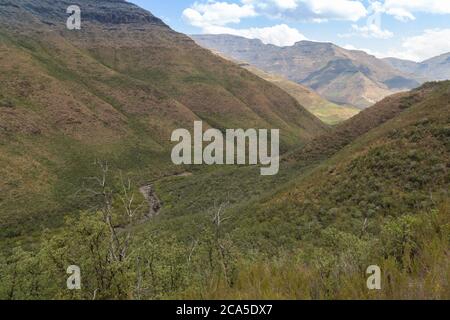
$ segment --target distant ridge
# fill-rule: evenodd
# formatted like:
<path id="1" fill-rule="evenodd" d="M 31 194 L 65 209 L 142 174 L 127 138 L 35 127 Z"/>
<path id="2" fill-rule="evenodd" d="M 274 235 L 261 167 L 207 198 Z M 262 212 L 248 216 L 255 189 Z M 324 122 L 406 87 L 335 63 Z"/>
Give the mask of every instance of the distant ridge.
<path id="1" fill-rule="evenodd" d="M 388 63 L 362 51 L 347 50 L 330 43 L 324 43 L 308 41 L 301 41 L 290 47 L 279 47 L 272 45 L 265 45 L 261 41 L 228 35 L 195 35 L 191 37 L 199 44 L 209 49 L 218 51 L 235 59 L 247 62 L 267 72 L 281 75 L 292 81 L 308 86 L 330 101 L 339 104 L 351 105 L 363 109 L 372 105 L 383 98 L 398 91 L 402 91 L 417 87 L 421 84 L 413 77 L 394 68 Z"/>
<path id="2" fill-rule="evenodd" d="M 411 74 L 413 76 L 422 81 L 433 81 L 450 80 L 450 53 L 446 53 L 435 57 L 431 58 L 419 63 L 413 61 L 405 60 L 394 58 L 385 58 L 384 60 L 397 69 L 405 73 Z"/>

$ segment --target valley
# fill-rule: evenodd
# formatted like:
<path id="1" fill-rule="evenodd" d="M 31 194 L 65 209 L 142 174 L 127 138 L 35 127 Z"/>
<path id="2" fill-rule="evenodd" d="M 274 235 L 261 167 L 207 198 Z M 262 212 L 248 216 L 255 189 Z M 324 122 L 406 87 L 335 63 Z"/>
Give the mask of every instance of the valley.
<path id="1" fill-rule="evenodd" d="M 0 0 L 0 300 L 99 300 L 336 299 L 450 299 L 450 80 L 429 82 L 411 73 L 413 66 L 405 62 L 383 61 L 360 51 L 346 50 L 329 43 L 300 42 L 291 47 L 277 47 L 257 41 L 231 36 L 189 36 L 176 32 L 150 12 L 124 0 L 79 0 L 83 19 L 81 30 L 66 29 L 66 10 L 70 0 Z M 233 128 L 250 134 L 240 141 L 241 151 L 220 161 L 219 151 L 227 148 L 224 136 Z M 383 290 L 366 290 L 366 267 L 374 265 L 381 267 Z M 68 265 L 80 266 L 82 274 L 82 290 L 66 289 Z M 187 161 L 173 161 L 177 132 L 185 134 L 187 143 L 178 155 Z M 216 161 L 203 161 L 203 142 L 223 144 L 209 153 Z M 248 153 L 252 145 L 267 152 Z M 268 165 L 274 166 L 272 174 L 262 175 Z M 271 144 L 272 160 L 264 143 Z M 195 143 L 201 152 L 190 152 Z"/>

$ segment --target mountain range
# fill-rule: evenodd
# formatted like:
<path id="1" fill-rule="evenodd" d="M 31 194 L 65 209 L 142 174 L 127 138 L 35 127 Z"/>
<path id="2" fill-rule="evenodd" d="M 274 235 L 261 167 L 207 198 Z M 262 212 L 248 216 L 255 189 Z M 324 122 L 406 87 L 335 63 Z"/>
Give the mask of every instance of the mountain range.
<path id="1" fill-rule="evenodd" d="M 449 287 L 440 275 L 449 275 L 450 260 L 448 256 L 449 235 L 450 133 L 450 81 L 438 83 L 428 83 L 409 92 L 398 93 L 388 97 L 298 149 L 293 149 L 284 155 L 280 173 L 274 180 L 259 180 L 252 168 L 198 173 L 189 178 L 177 178 L 160 181 L 157 185 L 166 204 L 159 224 L 145 227 L 146 233 L 155 232 L 161 228 L 192 241 L 211 210 L 218 203 L 229 203 L 226 212 L 227 223 L 223 230 L 227 240 L 232 239 L 241 252 L 245 252 L 237 279 L 238 285 L 220 285 L 211 289 L 202 297 L 207 299 L 260 298 L 301 299 L 387 298 L 408 299 L 438 297 L 449 297 Z M 388 274 L 382 280 L 388 282 L 392 289 L 375 292 L 366 291 L 364 276 L 367 266 L 375 263 Z M 443 283 L 435 294 L 427 282 Z M 200 298 L 199 294 L 192 292 L 188 298 Z M 391 274 L 397 275 L 389 280 Z"/>
<path id="2" fill-rule="evenodd" d="M 78 32 L 66 29 L 67 9 L 71 1 L 30 0 L 2 1 L 0 7 L 0 133 L 1 141 L 0 222 L 2 233 L 13 234 L 16 226 L 37 226 L 36 221 L 55 221 L 48 217 L 79 205 L 70 197 L 82 183 L 83 177 L 89 176 L 90 164 L 96 159 L 108 158 L 126 171 L 137 175 L 143 180 L 170 170 L 170 135 L 175 128 L 192 128 L 194 120 L 203 120 L 206 126 L 217 128 L 281 128 L 281 150 L 304 143 L 327 130 L 327 126 L 302 107 L 297 101 L 282 90 L 234 64 L 221 58 L 198 46 L 189 37 L 175 32 L 153 15 L 126 1 L 108 1 L 86 0 L 80 1 L 83 12 L 82 28 Z"/>
<path id="3" fill-rule="evenodd" d="M 421 81 L 433 81 L 446 80 L 450 79 L 450 53 L 447 53 L 424 61 L 419 63 L 412 61 L 395 58 L 385 58 L 384 61 L 388 62 L 392 66 L 397 69 L 403 72 L 411 75 L 415 77 Z"/>
<path id="4" fill-rule="evenodd" d="M 292 81 L 287 80 L 286 78 L 265 72 L 249 64 L 239 63 L 240 66 L 259 76 L 259 77 L 276 85 L 296 99 L 300 104 L 326 124 L 335 125 L 353 117 L 361 111 L 358 108 L 350 106 L 336 104 L 327 100 L 311 89 L 305 86 Z"/>
<path id="5" fill-rule="evenodd" d="M 69 0 L 0 0 L 0 299 L 128 299 L 149 300 L 182 299 L 450 299 L 450 198 L 450 81 L 429 82 L 409 91 L 403 91 L 419 82 L 385 62 L 359 51 L 348 51 L 331 44 L 302 42 L 292 47 L 280 48 L 234 37 L 204 37 L 244 56 L 233 62 L 197 45 L 190 37 L 176 32 L 149 12 L 123 0 L 76 0 L 83 12 L 81 30 L 66 30 L 66 8 L 74 3 Z M 191 128 L 195 120 L 202 120 L 206 127 L 280 129 L 282 154 L 279 175 L 262 177 L 257 166 L 178 166 L 172 165 L 170 136 L 174 129 Z M 334 126 L 326 125 L 301 104 L 314 103 L 325 109 L 327 102 L 312 89 L 336 102 L 357 105 L 365 110 Z M 67 267 L 76 264 L 82 271 L 82 290 L 67 290 Z M 367 266 L 381 267 L 383 290 L 367 290 Z M 290 73 L 293 83 L 276 77 Z M 397 90 L 402 90 L 373 104 L 366 106 Z"/>
<path id="6" fill-rule="evenodd" d="M 191 38 L 204 47 L 220 52 L 225 55 L 238 60 L 244 61 L 267 72 L 277 74 L 297 83 L 302 84 L 312 89 L 328 100 L 334 103 L 354 106 L 363 109 L 372 105 L 376 102 L 393 93 L 416 87 L 421 83 L 408 73 L 396 69 L 388 63 L 362 51 L 344 49 L 333 44 L 308 41 L 301 41 L 290 47 L 281 47 L 263 44 L 260 40 L 250 39 L 228 35 L 195 35 Z"/>
<path id="7" fill-rule="evenodd" d="M 276 85 L 296 99 L 300 104 L 326 124 L 334 125 L 350 118 L 359 113 L 360 110 L 355 107 L 342 105 L 338 105 L 327 100 L 311 89 L 305 86 L 289 80 L 281 76 L 266 72 L 250 64 L 227 57 L 218 52 L 214 52 L 214 53 L 237 64 L 261 78 Z"/>

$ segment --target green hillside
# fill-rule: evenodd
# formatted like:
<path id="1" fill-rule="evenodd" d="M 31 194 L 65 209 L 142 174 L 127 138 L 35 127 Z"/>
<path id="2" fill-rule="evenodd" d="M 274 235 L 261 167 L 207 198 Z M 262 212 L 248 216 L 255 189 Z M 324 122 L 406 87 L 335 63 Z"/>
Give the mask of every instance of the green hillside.
<path id="1" fill-rule="evenodd" d="M 177 177 L 160 180 L 158 187 L 166 204 L 160 222 L 168 220 L 175 230 L 183 220 L 194 226 L 193 217 L 209 210 L 216 203 L 229 202 L 236 217 L 234 225 L 248 237 L 253 228 L 258 239 L 271 244 L 267 249 L 277 251 L 286 237 L 293 245 L 300 235 L 290 231 L 297 228 L 301 222 L 316 223 L 315 228 L 310 230 L 310 236 L 314 237 L 315 232 L 332 224 L 342 229 L 358 228 L 368 218 L 368 231 L 372 225 L 375 230 L 388 217 L 395 217 L 433 208 L 447 199 L 449 178 L 448 167 L 449 146 L 448 129 L 449 120 L 448 107 L 449 82 L 430 84 L 411 92 L 390 97 L 338 127 L 331 133 L 318 138 L 303 148 L 287 155 L 278 176 L 261 180 L 255 168 L 229 169 L 197 174 L 190 177 Z M 258 246 L 253 239 L 243 239 L 242 243 Z M 389 107 L 391 115 L 380 112 Z M 177 223 L 172 223 L 171 218 L 176 219 Z M 185 227 L 186 233 L 192 229 Z"/>
<path id="2" fill-rule="evenodd" d="M 87 178 L 94 174 L 96 160 L 107 161 L 118 170 L 135 178 L 138 184 L 184 170 L 171 165 L 169 139 L 173 130 L 179 128 L 192 129 L 194 120 L 203 120 L 207 126 L 218 128 L 279 128 L 282 132 L 281 140 L 282 150 L 301 145 L 328 128 L 302 107 L 291 97 L 275 86 L 197 46 L 190 38 L 175 32 L 149 13 L 125 1 L 83 1 L 79 2 L 85 9 L 83 28 L 79 31 L 69 31 L 65 27 L 67 1 L 19 1 L 15 4 L 7 3 L 0 7 L 0 133 L 0 158 L 2 178 L 0 182 L 0 236 L 9 237 L 21 236 L 30 231 L 60 224 L 64 214 L 89 206 L 81 203 L 75 196 Z M 127 18 L 127 21 L 115 20 L 115 15 L 108 15 L 108 9 Z"/>
<path id="3" fill-rule="evenodd" d="M 151 14 L 123 0 L 81 0 L 87 20 L 81 32 L 69 32 L 63 27 L 66 1 L 20 0 L 0 6 L 0 218 L 0 299 L 253 299 L 450 299 L 450 82 L 428 83 L 415 90 L 390 96 L 346 121 L 330 128 L 322 123 L 283 90 L 228 61 L 198 47 L 190 38 L 174 32 Z M 170 132 L 179 127 L 191 128 L 193 121 L 200 119 L 215 128 L 280 128 L 283 153 L 279 175 L 262 177 L 259 168 L 246 166 L 172 166 L 170 159 Z M 382 291 L 367 291 L 367 266 L 378 265 L 382 271 Z M 78 265 L 82 273 L 82 290 L 67 290 L 67 266 Z"/>
<path id="4" fill-rule="evenodd" d="M 314 158 L 315 152 L 295 152 L 288 157 L 276 181 L 260 181 L 257 187 L 251 189 L 245 182 L 235 183 L 237 176 L 245 177 L 247 183 L 249 172 L 242 171 L 227 178 L 218 175 L 197 177 L 193 180 L 179 178 L 160 183 L 160 189 L 168 205 L 157 227 L 177 234 L 185 241 L 192 241 L 207 222 L 207 217 L 216 203 L 227 203 L 231 198 L 226 216 L 228 220 L 223 228 L 228 242 L 233 244 L 239 270 L 235 285 L 220 283 L 207 289 L 205 295 L 209 298 L 307 298 L 443 298 L 449 296 L 450 237 L 449 184 L 450 118 L 449 113 L 450 82 L 426 85 L 410 93 L 401 94 L 388 98 L 337 128 L 335 132 L 316 139 L 308 148 L 315 146 L 322 156 Z M 373 264 L 381 266 L 393 277 L 390 290 L 371 295 L 365 288 L 365 268 Z M 195 182 L 211 187 L 205 190 L 209 198 L 195 189 Z M 197 293 L 189 292 L 188 297 L 200 298 Z M 301 158 L 300 154 L 310 154 L 309 158 Z M 182 225 L 183 229 L 176 231 L 175 226 Z M 182 200 L 195 198 L 194 202 Z M 336 151 L 331 145 L 341 149 Z M 229 186 L 224 191 L 222 185 Z"/>
<path id="5" fill-rule="evenodd" d="M 255 207 L 250 207 L 246 218 L 250 221 L 248 228 L 255 227 L 254 220 L 257 215 L 264 215 L 264 225 L 271 225 L 270 220 L 275 219 L 278 225 L 286 224 L 304 231 L 295 236 L 291 233 L 291 240 L 298 238 L 314 241 L 315 233 L 332 226 L 344 231 L 357 234 L 365 224 L 365 232 L 376 234 L 385 220 L 413 214 L 431 209 L 448 200 L 449 172 L 449 111 L 450 82 L 435 84 L 429 84 L 411 93 L 406 97 L 397 97 L 398 101 L 412 101 L 410 105 L 403 105 L 405 109 L 397 116 L 372 129 L 345 146 L 339 151 L 294 181 L 282 191 Z M 357 122 L 356 118 L 346 126 L 350 127 Z M 304 222 L 310 224 L 306 233 Z"/>
<path id="6" fill-rule="evenodd" d="M 90 299 L 95 288 L 100 287 L 97 298 L 141 298 L 148 299 L 171 298 L 216 299 L 231 298 L 324 299 L 373 298 L 428 299 L 449 297 L 450 234 L 449 187 L 449 106 L 450 82 L 428 84 L 412 92 L 391 97 L 336 128 L 334 137 L 340 135 L 343 149 L 337 150 L 327 145 L 331 135 L 325 135 L 313 142 L 323 155 L 299 161 L 299 150 L 286 157 L 278 176 L 261 178 L 257 168 L 212 168 L 161 179 L 154 184 L 162 206 L 159 215 L 150 220 L 140 220 L 127 227 L 133 241 L 124 260 L 103 260 L 101 253 L 108 252 L 110 234 L 99 213 L 90 212 L 82 213 L 81 219 L 69 218 L 65 227 L 56 234 L 46 234 L 37 253 L 15 248 L 8 259 L 3 258 L 3 293 L 7 293 L 13 280 L 10 276 L 14 263 L 21 262 L 20 277 L 27 280 L 35 269 L 45 270 L 34 280 L 47 290 L 28 292 L 30 286 L 25 281 L 15 292 L 15 297 L 53 297 Z M 56 266 L 72 262 L 80 263 L 89 276 L 85 280 L 86 289 L 75 294 L 63 290 L 64 271 Z M 367 292 L 365 269 L 370 265 L 379 265 L 383 271 L 383 291 Z M 114 201 L 116 225 L 122 225 L 120 201 Z M 360 129 L 360 136 L 351 136 L 344 128 Z M 389 105 L 392 112 L 389 116 L 380 111 Z M 116 191 L 118 200 L 125 194 L 112 187 Z M 111 170 L 111 182 L 114 187 L 115 173 Z M 102 269 L 93 272 L 100 262 Z M 95 250 L 90 253 L 89 246 L 95 246 Z"/>

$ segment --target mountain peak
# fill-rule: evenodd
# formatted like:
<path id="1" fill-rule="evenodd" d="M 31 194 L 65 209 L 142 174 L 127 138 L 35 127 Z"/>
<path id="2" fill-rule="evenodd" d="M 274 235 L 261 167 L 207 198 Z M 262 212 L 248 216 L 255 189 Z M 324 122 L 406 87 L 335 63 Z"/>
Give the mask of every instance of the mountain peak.
<path id="1" fill-rule="evenodd" d="M 322 42 L 307 40 L 302 40 L 300 41 L 295 43 L 294 46 L 294 47 L 301 46 L 314 46 L 331 47 L 335 47 L 335 45 L 333 43 L 329 42 Z"/>

